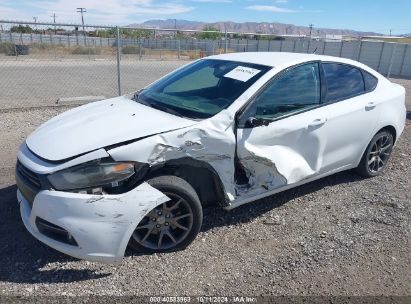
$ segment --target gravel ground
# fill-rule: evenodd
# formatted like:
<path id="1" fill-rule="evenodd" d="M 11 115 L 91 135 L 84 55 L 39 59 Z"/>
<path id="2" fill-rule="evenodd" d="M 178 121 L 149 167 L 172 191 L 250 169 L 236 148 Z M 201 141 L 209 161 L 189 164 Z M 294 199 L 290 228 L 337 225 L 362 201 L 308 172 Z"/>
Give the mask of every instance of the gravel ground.
<path id="1" fill-rule="evenodd" d="M 26 231 L 21 221 L 15 195 L 16 189 L 13 175 L 16 152 L 20 143 L 37 125 L 66 109 L 62 108 L 44 108 L 40 109 L 5 111 L 0 113 L 0 294 L 9 295 L 250 295 L 410 295 L 411 287 L 410 231 L 411 167 L 411 112 L 408 112 L 407 126 L 394 151 L 389 165 L 383 175 L 370 179 L 363 179 L 351 172 L 343 172 L 241 207 L 230 212 L 213 207 L 205 210 L 205 223 L 201 233 L 191 246 L 183 251 L 168 254 L 134 255 L 129 251 L 120 265 L 105 265 L 78 260 L 59 253 L 36 240 Z M 393 80 L 404 85 L 411 92 L 411 80 Z M 408 111 L 411 111 L 411 99 L 408 95 Z"/>

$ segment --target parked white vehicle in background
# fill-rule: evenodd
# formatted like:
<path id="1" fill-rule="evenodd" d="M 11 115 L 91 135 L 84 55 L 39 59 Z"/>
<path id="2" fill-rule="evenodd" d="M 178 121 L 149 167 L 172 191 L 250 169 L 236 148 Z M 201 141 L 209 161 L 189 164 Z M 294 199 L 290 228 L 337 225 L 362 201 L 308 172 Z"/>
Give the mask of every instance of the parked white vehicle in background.
<path id="1" fill-rule="evenodd" d="M 23 222 L 32 235 L 51 247 L 75 257 L 102 262 L 115 262 L 121 260 L 128 245 L 140 251 L 163 252 L 184 248 L 194 240 L 202 225 L 202 206 L 210 204 L 219 204 L 228 210 L 244 204 L 340 171 L 354 168 L 364 176 L 375 176 L 385 168 L 395 143 L 404 128 L 406 116 L 404 88 L 391 82 L 367 66 L 351 60 L 311 54 L 279 53 L 236 53 L 208 57 L 189 64 L 171 73 L 129 98 L 122 96 L 78 107 L 55 117 L 38 128 L 20 147 L 16 172 L 18 195 Z"/>

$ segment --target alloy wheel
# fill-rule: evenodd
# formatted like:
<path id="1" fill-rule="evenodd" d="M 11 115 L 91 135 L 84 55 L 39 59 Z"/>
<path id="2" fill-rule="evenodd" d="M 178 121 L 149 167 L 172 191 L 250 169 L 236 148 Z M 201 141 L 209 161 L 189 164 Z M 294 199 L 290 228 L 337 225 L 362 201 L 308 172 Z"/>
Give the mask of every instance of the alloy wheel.
<path id="1" fill-rule="evenodd" d="M 387 163 L 391 153 L 393 144 L 391 138 L 385 134 L 382 134 L 374 143 L 371 148 L 368 157 L 368 168 L 371 173 L 376 173 L 380 171 L 384 168 Z"/>
<path id="2" fill-rule="evenodd" d="M 133 238 L 142 246 L 149 249 L 153 249 L 170 250 L 182 243 L 186 238 L 188 236 L 193 225 L 193 212 L 187 201 L 178 195 L 171 193 L 165 193 L 171 200 L 164 203 L 151 210 L 143 219 L 136 228 L 133 234 Z"/>

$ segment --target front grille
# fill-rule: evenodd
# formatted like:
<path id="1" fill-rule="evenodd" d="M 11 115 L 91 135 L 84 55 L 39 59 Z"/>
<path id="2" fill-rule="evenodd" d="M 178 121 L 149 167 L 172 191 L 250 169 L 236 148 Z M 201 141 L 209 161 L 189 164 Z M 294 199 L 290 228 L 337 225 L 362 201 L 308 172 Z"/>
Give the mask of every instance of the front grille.
<path id="1" fill-rule="evenodd" d="M 60 242 L 74 246 L 78 246 L 78 245 L 76 241 L 71 235 L 68 231 L 63 228 L 49 222 L 39 217 L 36 217 L 35 223 L 39 232 L 50 238 Z"/>
<path id="2" fill-rule="evenodd" d="M 42 189 L 42 184 L 40 176 L 25 167 L 18 161 L 16 165 L 16 183 L 18 188 L 24 197 L 26 198 L 32 208 L 32 206 L 35 197 Z"/>
<path id="3" fill-rule="evenodd" d="M 41 183 L 39 178 L 37 174 L 31 171 L 25 167 L 19 162 L 17 162 L 16 170 L 17 168 L 17 170 L 21 175 L 23 177 L 30 183 L 32 187 L 41 189 Z"/>

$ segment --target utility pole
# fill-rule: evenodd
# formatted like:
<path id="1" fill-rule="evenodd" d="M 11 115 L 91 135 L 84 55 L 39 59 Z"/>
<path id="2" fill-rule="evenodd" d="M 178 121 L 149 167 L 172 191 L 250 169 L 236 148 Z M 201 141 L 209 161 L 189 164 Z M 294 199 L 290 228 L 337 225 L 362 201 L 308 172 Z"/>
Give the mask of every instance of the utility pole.
<path id="1" fill-rule="evenodd" d="M 82 25 L 83 31 L 83 35 L 85 32 L 84 24 L 84 20 L 83 13 L 87 12 L 86 11 L 86 8 L 80 7 L 81 8 L 77 8 L 77 12 L 80 12 L 81 13 Z"/>
<path id="2" fill-rule="evenodd" d="M 86 8 L 80 7 L 81 8 L 77 8 L 77 12 L 80 12 L 81 14 L 82 24 L 83 32 L 84 42 L 84 46 L 86 46 L 86 38 L 84 24 L 84 20 L 83 13 L 87 12 L 86 11 Z"/>
<path id="3" fill-rule="evenodd" d="M 392 29 L 390 29 L 390 35 L 388 36 L 392 36 Z"/>
<path id="4" fill-rule="evenodd" d="M 314 25 L 312 24 L 309 25 L 310 30 L 309 35 L 311 41 L 312 34 L 312 30 Z"/>
<path id="5" fill-rule="evenodd" d="M 56 24 L 56 15 L 54 12 L 53 15 L 50 16 L 53 17 L 53 23 Z M 54 25 L 54 32 L 56 35 L 56 25 Z"/>

